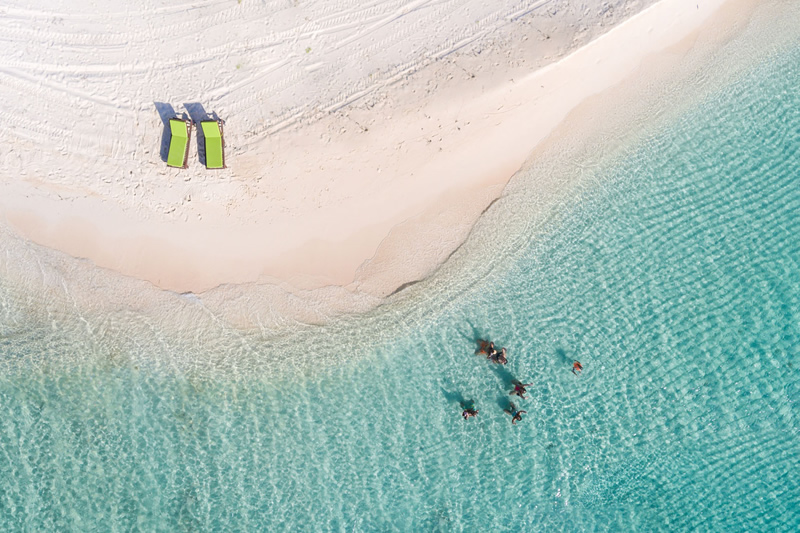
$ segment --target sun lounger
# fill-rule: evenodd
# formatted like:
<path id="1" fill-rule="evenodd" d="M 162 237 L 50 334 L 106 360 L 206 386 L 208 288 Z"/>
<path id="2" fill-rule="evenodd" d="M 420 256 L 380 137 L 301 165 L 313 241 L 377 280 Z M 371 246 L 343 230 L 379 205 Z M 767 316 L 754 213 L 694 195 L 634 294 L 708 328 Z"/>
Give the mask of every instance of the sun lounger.
<path id="1" fill-rule="evenodd" d="M 167 161 L 167 166 L 178 168 L 188 168 L 188 156 L 189 140 L 191 136 L 191 122 L 183 119 L 175 118 L 170 120 L 171 137 Z"/>
<path id="2" fill-rule="evenodd" d="M 216 121 L 202 121 L 201 124 L 205 141 L 205 157 L 207 169 L 218 169 L 225 168 L 224 151 L 224 144 L 222 120 Z"/>

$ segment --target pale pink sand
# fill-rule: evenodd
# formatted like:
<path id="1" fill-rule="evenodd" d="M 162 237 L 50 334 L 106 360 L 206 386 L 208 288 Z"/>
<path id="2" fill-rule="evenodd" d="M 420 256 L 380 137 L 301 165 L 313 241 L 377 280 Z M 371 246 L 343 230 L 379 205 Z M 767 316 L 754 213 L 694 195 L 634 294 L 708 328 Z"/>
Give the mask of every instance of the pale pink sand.
<path id="1" fill-rule="evenodd" d="M 257 93 L 258 75 L 237 79 L 237 72 L 248 66 L 249 49 L 220 41 L 219 47 L 191 54 L 197 43 L 160 42 L 159 56 L 149 48 L 157 37 L 135 39 L 124 63 L 61 64 L 23 53 L 3 52 L 4 100 L 19 100 L 20 119 L 8 111 L 0 114 L 13 127 L 3 130 L 4 162 L 0 193 L 2 220 L 27 239 L 170 290 L 200 292 L 224 283 L 283 281 L 304 289 L 336 284 L 377 296 L 389 294 L 404 283 L 425 277 L 463 241 L 473 224 L 530 154 L 584 99 L 622 82 L 652 55 L 686 39 L 723 4 L 725 0 L 661 0 L 559 61 L 540 69 L 508 60 L 501 45 L 478 56 L 453 56 L 414 63 L 387 74 L 377 67 L 380 84 L 366 87 L 367 101 L 347 105 L 358 93 L 351 84 L 345 96 L 330 96 L 328 108 L 301 109 L 269 121 L 264 117 L 268 96 L 249 98 L 248 87 Z M 205 171 L 197 160 L 194 139 L 189 170 L 168 169 L 158 155 L 162 126 L 152 101 L 183 102 L 200 102 L 227 119 L 227 171 Z M 358 20 L 349 29 L 343 17 L 334 58 L 347 53 L 370 25 L 381 24 L 397 42 L 402 41 L 402 29 L 392 28 L 392 20 Z M 57 53 L 68 55 L 71 48 L 97 45 L 93 33 L 67 36 L 54 29 Z M 193 93 L 181 93 L 166 71 L 191 83 L 196 70 L 217 71 L 227 64 L 225 84 L 213 76 L 199 77 Z M 13 21 L 44 19 L 44 13 L 6 7 L 6 30 L 26 35 Z M 118 67 L 120 83 L 99 89 L 91 84 Z M 313 20 L 295 39 L 279 38 L 305 49 L 300 41 L 315 37 Z M 321 50 L 319 63 L 300 63 L 307 72 L 315 72 L 331 61 Z M 248 29 L 258 10 L 244 1 L 243 28 Z M 42 112 L 32 100 L 58 96 L 63 99 Z M 97 32 L 99 22 L 62 16 L 62 24 L 85 24 Z M 151 9 L 111 23 L 137 24 L 135 16 L 156 19 Z M 438 53 L 457 47 L 459 33 L 454 29 Z M 73 106 L 86 108 L 60 123 L 57 113 Z M 234 31 L 236 20 L 221 17 L 219 32 Z M 281 67 L 280 59 L 259 64 L 261 74 Z M 496 21 L 492 19 L 468 34 L 495 31 Z M 65 82 L 63 71 L 77 71 L 82 82 Z M 296 85 L 298 92 L 326 86 L 324 77 L 308 88 Z M 248 32 L 251 48 L 259 41 Z"/>

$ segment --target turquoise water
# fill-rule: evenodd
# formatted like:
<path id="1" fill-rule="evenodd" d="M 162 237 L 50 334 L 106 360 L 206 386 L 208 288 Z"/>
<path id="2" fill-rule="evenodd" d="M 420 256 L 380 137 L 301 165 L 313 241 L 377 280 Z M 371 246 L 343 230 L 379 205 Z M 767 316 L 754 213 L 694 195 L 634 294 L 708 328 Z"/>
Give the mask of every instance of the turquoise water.
<path id="1" fill-rule="evenodd" d="M 181 346 L 151 324 L 118 313 L 99 325 L 78 314 L 31 318 L 23 309 L 37 304 L 35 295 L 22 302 L 3 289 L 0 310 L 0 406 L 0 531 L 507 531 L 521 527 L 537 531 L 797 531 L 800 519 L 800 245 L 800 47 L 781 53 L 626 149 L 611 166 L 597 167 L 590 187 L 552 219 L 547 232 L 516 243 L 513 253 L 498 260 L 487 249 L 486 261 L 499 265 L 479 283 L 453 294 L 439 288 L 448 284 L 440 275 L 417 291 L 420 300 L 326 327 L 305 329 L 306 344 L 254 345 L 250 336 L 231 334 L 206 348 L 239 369 L 212 378 L 196 369 L 171 370 L 145 363 L 158 350 L 179 359 Z M 267 375 L 235 361 L 283 354 L 281 358 L 314 357 L 317 349 L 327 364 Z M 515 427 L 503 412 L 512 378 L 533 382 L 528 399 L 516 401 L 529 414 Z M 488 337 L 510 349 L 510 363 L 501 369 L 474 355 L 475 339 Z M 474 398 L 481 414 L 464 422 L 458 403 Z M 357 339 L 339 350 L 337 363 L 330 363 L 330 345 L 343 336 Z M 586 368 L 579 377 L 569 372 L 573 358 Z"/>

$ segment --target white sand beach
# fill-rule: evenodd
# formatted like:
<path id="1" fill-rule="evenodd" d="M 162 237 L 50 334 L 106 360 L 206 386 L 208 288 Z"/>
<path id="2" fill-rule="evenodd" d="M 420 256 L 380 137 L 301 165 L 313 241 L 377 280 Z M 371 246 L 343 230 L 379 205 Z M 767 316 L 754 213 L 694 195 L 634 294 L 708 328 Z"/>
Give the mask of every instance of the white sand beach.
<path id="1" fill-rule="evenodd" d="M 476 221 L 533 152 L 586 99 L 624 82 L 654 55 L 687 40 L 725 4 L 726 0 L 465 2 L 412 0 L 370 2 L 324 1 L 218 1 L 105 3 L 9 0 L 0 10 L 4 46 L 0 47 L 0 120 L 0 223 L 23 238 L 170 291 L 201 293 L 222 284 L 257 282 L 305 290 L 333 286 L 379 298 L 429 274 L 461 244 Z M 197 120 L 214 115 L 224 120 L 227 170 L 207 171 L 198 159 L 196 136 L 191 142 L 188 169 L 169 169 L 164 162 L 164 123 L 173 113 Z"/>

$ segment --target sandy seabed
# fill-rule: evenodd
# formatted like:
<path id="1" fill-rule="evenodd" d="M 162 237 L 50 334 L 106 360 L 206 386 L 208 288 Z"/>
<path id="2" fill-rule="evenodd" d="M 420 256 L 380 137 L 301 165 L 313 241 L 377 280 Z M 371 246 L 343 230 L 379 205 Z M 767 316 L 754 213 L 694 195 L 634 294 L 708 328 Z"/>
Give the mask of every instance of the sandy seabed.
<path id="1" fill-rule="evenodd" d="M 562 0 L 494 3 L 409 1 L 357 2 L 193 2 L 155 7 L 147 2 L 95 5 L 45 0 L 33 6 L 13 1 L 0 8 L 0 20 L 6 40 L 0 55 L 2 173 L 0 183 L 0 233 L 5 243 L 4 272 L 53 292 L 63 292 L 74 305 L 92 307 L 127 304 L 161 309 L 175 293 L 198 294 L 209 302 L 229 298 L 219 287 L 248 283 L 251 294 L 271 301 L 271 308 L 316 322 L 337 313 L 370 309 L 398 290 L 433 273 L 464 241 L 478 219 L 502 193 L 512 177 L 547 140 L 592 123 L 614 106 L 608 90 L 628 83 L 651 64 L 679 62 L 700 31 L 724 33 L 717 25 L 742 24 L 755 4 L 741 0 L 568 2 Z M 198 121 L 215 115 L 225 120 L 227 170 L 207 171 L 200 161 L 197 138 L 192 139 L 188 170 L 165 166 L 165 122 L 174 114 Z M 55 271 L 89 289 L 81 295 L 46 273 Z"/>

